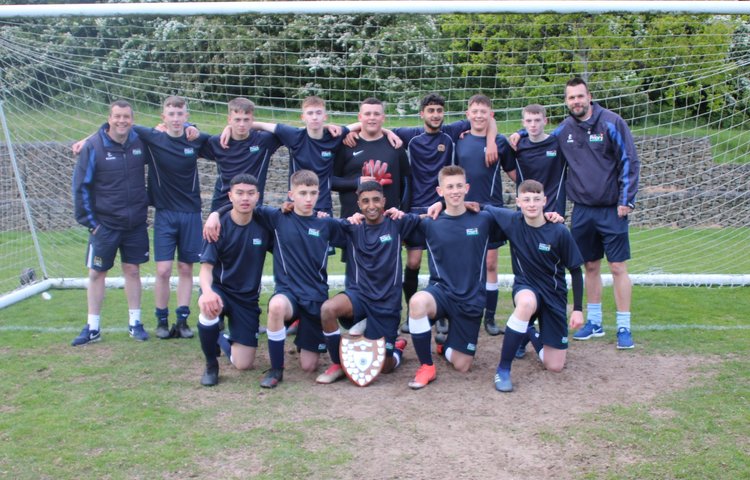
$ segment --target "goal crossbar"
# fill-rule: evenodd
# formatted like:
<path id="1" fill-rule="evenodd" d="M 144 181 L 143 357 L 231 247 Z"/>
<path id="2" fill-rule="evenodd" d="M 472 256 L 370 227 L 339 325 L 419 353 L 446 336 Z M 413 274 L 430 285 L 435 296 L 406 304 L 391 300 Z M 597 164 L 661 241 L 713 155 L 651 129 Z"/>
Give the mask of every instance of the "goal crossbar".
<path id="1" fill-rule="evenodd" d="M 159 15 L 185 16 L 213 14 L 222 15 L 245 14 L 353 14 L 357 13 L 378 14 L 401 13 L 405 11 L 404 1 L 299 1 L 253 2 L 129 3 L 37 5 L 0 5 L 0 18 L 23 17 L 102 16 Z M 464 13 L 520 13 L 525 14 L 545 12 L 568 13 L 605 13 L 618 12 L 641 13 L 651 12 L 660 13 L 732 14 L 750 14 L 750 3 L 734 1 L 674 1 L 666 2 L 644 1 L 597 1 L 585 0 L 569 1 L 531 0 L 523 2 L 506 2 L 481 0 L 469 2 L 416 0 L 408 3 L 408 12 L 418 14 Z"/>

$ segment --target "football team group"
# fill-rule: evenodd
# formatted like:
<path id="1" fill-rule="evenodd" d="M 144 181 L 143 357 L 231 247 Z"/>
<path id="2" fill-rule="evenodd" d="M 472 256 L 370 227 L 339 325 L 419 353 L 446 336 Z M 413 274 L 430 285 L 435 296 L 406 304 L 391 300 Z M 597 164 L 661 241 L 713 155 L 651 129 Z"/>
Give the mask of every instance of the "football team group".
<path id="1" fill-rule="evenodd" d="M 482 325 L 488 335 L 504 335 L 494 382 L 497 391 L 512 392 L 511 364 L 526 355 L 529 343 L 546 369 L 559 373 L 565 364 L 570 328 L 576 341 L 603 336 L 601 261 L 606 256 L 615 294 L 617 349 L 634 348 L 630 327 L 631 282 L 626 268 L 630 253 L 628 222 L 638 188 L 639 163 L 630 131 L 623 118 L 595 103 L 584 79 L 574 77 L 565 85 L 564 98 L 570 114 L 549 134 L 544 106 L 532 104 L 523 108 L 521 129 L 507 138 L 498 133 L 490 98 L 477 94 L 468 99 L 466 119 L 445 125 L 445 98 L 435 93 L 424 96 L 419 107 L 423 126 L 386 129 L 384 103 L 372 97 L 361 102 L 357 122 L 345 127 L 327 124 L 325 101 L 313 96 L 302 100 L 302 128 L 255 121 L 253 101 L 237 97 L 228 102 L 228 125 L 218 136 L 202 133 L 189 123 L 186 99 L 172 95 L 163 102 L 162 123 L 155 128 L 134 125 L 134 110 L 126 100 L 111 103 L 108 120 L 95 134 L 73 146 L 79 157 L 72 180 L 76 219 L 90 231 L 86 261 L 89 272 L 87 324 L 71 344 L 79 347 L 101 340 L 100 316 L 107 275 L 119 250 L 129 311 L 129 335 L 140 342 L 150 338 L 142 322 L 140 265 L 149 260 L 148 205 L 154 206 L 153 247 L 155 263 L 155 335 L 161 339 L 194 337 L 188 324 L 193 288 L 193 263 L 200 263 L 197 331 L 206 366 L 200 382 L 206 386 L 218 385 L 221 354 L 238 370 L 253 369 L 260 333 L 265 332 L 270 366 L 259 381 L 262 388 L 275 388 L 284 378 L 286 337 L 293 335 L 302 371 L 317 372 L 321 355 L 327 352 L 331 363 L 315 380 L 324 385 L 346 377 L 351 360 L 342 357 L 342 328 L 352 337 L 384 343 L 377 371 L 390 373 L 400 366 L 409 335 L 419 364 L 408 386 L 419 390 L 437 378 L 433 351 L 462 373 L 471 369 Z M 272 207 L 263 202 L 270 158 L 282 144 L 289 151 L 289 189 L 286 201 Z M 498 249 L 507 243 L 511 257 L 513 310 L 505 322 L 495 323 L 498 300 Z M 198 157 L 215 161 L 218 169 L 210 216 L 202 223 Z M 330 298 L 326 263 L 337 247 L 346 266 L 345 289 Z M 273 254 L 274 291 L 266 307 L 266 325 L 261 325 L 260 295 L 266 252 Z M 170 328 L 169 307 L 175 253 L 177 253 L 176 318 Z M 429 268 L 428 285 L 419 291 L 419 271 L 425 249 Z M 517 185 L 514 194 L 502 191 L 504 174 Z M 569 230 L 565 225 L 566 201 L 573 202 Z M 332 190 L 339 193 L 340 211 L 334 216 Z M 572 310 L 568 307 L 567 269 L 572 287 Z M 514 199 L 516 209 L 504 205 L 504 195 Z M 582 312 L 586 292 L 586 320 Z"/>

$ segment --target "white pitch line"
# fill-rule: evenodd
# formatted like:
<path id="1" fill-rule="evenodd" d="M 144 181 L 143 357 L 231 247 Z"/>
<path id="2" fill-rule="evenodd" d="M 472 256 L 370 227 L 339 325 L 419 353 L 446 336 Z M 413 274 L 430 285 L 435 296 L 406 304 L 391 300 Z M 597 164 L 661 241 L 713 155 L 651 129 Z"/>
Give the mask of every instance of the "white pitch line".
<path id="1" fill-rule="evenodd" d="M 80 332 L 81 328 L 77 327 L 43 327 L 29 326 L 7 325 L 0 325 L 0 332 L 13 332 L 24 331 L 42 333 L 61 333 Z M 124 327 L 112 327 L 108 328 L 102 328 L 101 331 L 105 333 L 121 333 L 128 332 L 128 328 Z"/>
<path id="2" fill-rule="evenodd" d="M 632 325 L 632 331 L 659 331 L 682 330 L 696 330 L 719 331 L 742 330 L 750 330 L 750 325 L 738 325 L 724 326 L 718 325 L 682 324 L 666 325 Z M 12 325 L 0 325 L 0 332 L 15 332 L 24 331 L 42 333 L 64 333 L 79 332 L 81 328 L 75 327 L 44 327 Z M 110 327 L 101 329 L 103 333 L 124 333 L 129 330 L 125 327 Z"/>
<path id="3" fill-rule="evenodd" d="M 746 330 L 750 329 L 750 325 L 735 325 L 731 326 L 711 325 L 703 325 L 687 324 L 683 325 L 679 324 L 673 325 L 646 325 L 632 326 L 632 331 L 657 331 L 680 330 L 711 330 L 715 331 L 736 330 Z"/>

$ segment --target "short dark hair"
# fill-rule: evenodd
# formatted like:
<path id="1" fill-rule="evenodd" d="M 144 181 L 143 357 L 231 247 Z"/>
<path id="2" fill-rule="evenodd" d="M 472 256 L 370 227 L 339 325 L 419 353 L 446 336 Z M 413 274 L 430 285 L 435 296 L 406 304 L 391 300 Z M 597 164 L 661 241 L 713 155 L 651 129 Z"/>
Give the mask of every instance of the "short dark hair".
<path id="1" fill-rule="evenodd" d="M 113 107 L 124 108 L 129 108 L 132 113 L 133 109 L 130 103 L 123 99 L 119 99 L 114 101 L 109 105 L 109 111 L 110 115 L 112 113 L 112 109 Z"/>
<path id="2" fill-rule="evenodd" d="M 544 193 L 544 189 L 543 184 L 533 179 L 529 179 L 524 181 L 519 185 L 518 190 L 518 194 L 527 193 Z"/>
<path id="3" fill-rule="evenodd" d="M 361 102 L 361 105 L 377 105 L 384 106 L 384 102 L 374 97 L 369 97 L 367 98 Z"/>
<path id="4" fill-rule="evenodd" d="M 317 175 L 312 171 L 308 170 L 299 170 L 290 175 L 290 187 L 301 186 L 319 186 L 319 179 Z"/>
<path id="5" fill-rule="evenodd" d="M 571 79 L 566 83 L 566 88 L 569 87 L 575 87 L 580 85 L 584 85 L 586 88 L 587 93 L 589 90 L 588 86 L 586 82 L 583 78 L 579 77 L 575 77 Z"/>
<path id="6" fill-rule="evenodd" d="M 379 192 L 382 196 L 383 192 L 383 189 L 379 182 L 375 181 L 367 181 L 360 184 L 356 191 L 356 195 L 359 197 L 364 192 L 374 191 Z"/>
<path id="7" fill-rule="evenodd" d="M 230 189 L 234 186 L 238 184 L 245 184 L 252 185 L 258 187 L 259 185 L 258 181 L 256 177 L 250 174 L 246 173 L 241 173 L 234 176 L 231 180 L 229 185 Z"/>
<path id="8" fill-rule="evenodd" d="M 420 105 L 420 111 L 423 111 L 427 106 L 434 105 L 445 106 L 445 98 L 437 93 L 430 93 L 423 98 Z"/>

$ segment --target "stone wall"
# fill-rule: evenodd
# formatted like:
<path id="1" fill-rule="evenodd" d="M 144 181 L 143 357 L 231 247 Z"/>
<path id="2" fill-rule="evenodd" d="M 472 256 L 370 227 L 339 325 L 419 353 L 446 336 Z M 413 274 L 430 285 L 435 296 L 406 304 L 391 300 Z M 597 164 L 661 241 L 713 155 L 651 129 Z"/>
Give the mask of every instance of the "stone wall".
<path id="1" fill-rule="evenodd" d="M 746 224 L 746 216 L 750 211 L 750 164 L 734 164 L 718 165 L 713 162 L 708 137 L 695 139 L 673 136 L 644 136 L 635 139 L 642 165 L 641 181 L 636 210 L 631 219 L 633 226 L 738 226 Z M 68 144 L 54 143 L 31 143 L 13 146 L 37 227 L 43 230 L 68 228 L 76 224 L 73 216 L 71 196 L 71 182 L 75 159 Z M 25 229 L 26 222 L 7 148 L 0 143 L 0 202 L 2 206 L 0 230 Z M 276 205 L 286 197 L 288 152 L 282 147 L 272 158 L 267 184 L 266 203 Z M 204 211 L 208 209 L 214 183 L 216 168 L 212 162 L 199 161 Z M 512 205 L 515 189 L 511 182 L 505 178 L 506 204 Z"/>

